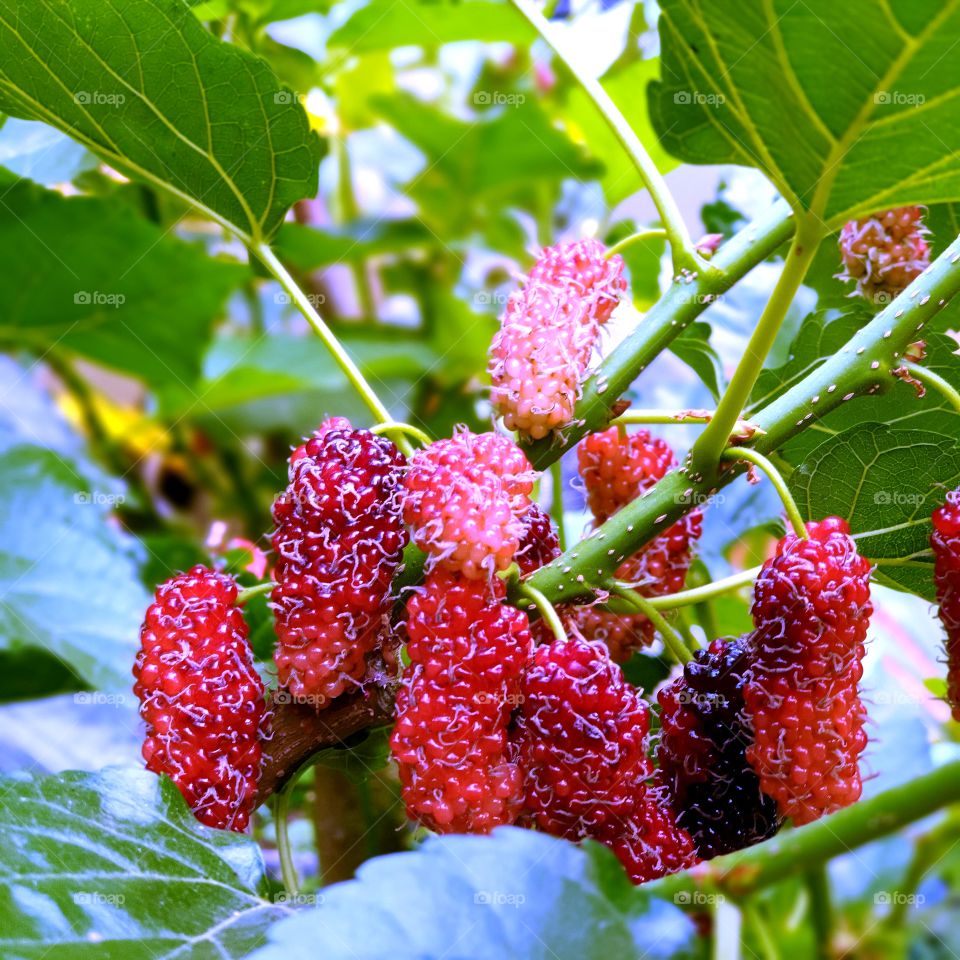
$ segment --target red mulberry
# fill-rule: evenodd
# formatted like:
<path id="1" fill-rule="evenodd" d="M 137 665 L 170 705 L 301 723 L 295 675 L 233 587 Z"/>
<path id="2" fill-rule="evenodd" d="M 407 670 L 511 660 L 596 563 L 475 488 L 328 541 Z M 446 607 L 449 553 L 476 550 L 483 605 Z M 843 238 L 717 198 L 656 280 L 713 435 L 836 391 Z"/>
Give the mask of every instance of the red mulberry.
<path id="1" fill-rule="evenodd" d="M 628 684 L 602 644 L 592 643 L 573 633 L 572 638 L 539 647 L 521 685 L 521 704 L 513 737 L 524 776 L 524 815 L 542 830 L 574 840 L 591 837 L 613 848 L 637 883 L 692 864 L 694 859 L 690 837 L 676 826 L 671 813 L 663 808 L 656 793 L 646 786 L 652 770 L 646 751 L 649 722 L 648 708 L 638 692 Z"/>
<path id="2" fill-rule="evenodd" d="M 838 278 L 857 281 L 857 293 L 881 303 L 892 299 L 910 284 L 929 264 L 930 251 L 925 237 L 929 232 L 923 224 L 924 207 L 908 206 L 882 212 L 863 219 L 846 223 L 842 229 L 839 242 L 844 271 Z"/>
<path id="3" fill-rule="evenodd" d="M 413 538 L 417 545 L 431 555 L 433 563 L 472 579 L 487 578 L 509 566 L 518 550 L 525 531 L 524 517 L 530 508 L 534 474 L 524 454 L 509 438 L 491 433 L 477 435 L 462 430 L 451 439 L 439 441 L 413 455 L 406 478 L 403 505 L 404 518 L 413 528 Z"/>
<path id="4" fill-rule="evenodd" d="M 746 760 L 746 749 L 753 737 L 744 712 L 743 686 L 749 667 L 749 650 L 742 640 L 715 640 L 707 651 L 698 651 L 693 660 L 685 665 L 684 675 L 660 691 L 661 730 L 658 748 L 658 780 L 665 788 L 679 825 L 692 835 L 700 859 L 707 859 L 738 850 L 775 835 L 781 823 L 774 800 L 761 792 L 759 779 Z"/>
<path id="5" fill-rule="evenodd" d="M 933 513 L 933 531 L 931 539 L 935 560 L 935 580 L 940 619 L 947 633 L 948 701 L 951 706 L 954 719 L 960 722 L 960 487 L 949 494 L 945 503 Z"/>
<path id="6" fill-rule="evenodd" d="M 603 523 L 623 507 L 645 493 L 676 464 L 673 452 L 666 443 L 641 430 L 628 434 L 614 427 L 586 438 L 578 446 L 579 469 L 585 485 L 588 504 L 598 523 Z M 701 537 L 703 511 L 695 509 L 625 562 L 617 572 L 617 578 L 632 583 L 641 595 L 648 597 L 668 595 L 683 589 L 692 558 L 692 543 Z M 586 636 L 606 642 L 614 659 L 622 663 L 636 650 L 652 642 L 655 630 L 644 615 L 618 615 L 580 606 L 572 617 Z"/>
<path id="7" fill-rule="evenodd" d="M 429 573 L 423 586 L 409 602 L 406 628 L 410 665 L 406 668 L 396 700 L 396 724 L 391 739 L 392 753 L 398 764 L 403 794 L 409 816 L 438 832 L 488 833 L 495 826 L 512 823 L 519 812 L 522 790 L 519 770 L 510 755 L 507 732 L 511 713 L 519 698 L 520 675 L 533 647 L 525 614 L 501 602 L 506 592 L 502 581 L 471 580 L 439 569 Z"/>
<path id="8" fill-rule="evenodd" d="M 136 657 L 134 694 L 141 700 L 140 713 L 148 728 L 142 752 L 149 770 L 170 775 L 199 820 L 210 827 L 244 831 L 254 805 L 261 762 L 261 739 L 266 725 L 262 682 L 254 667 L 246 623 L 237 605 L 236 581 L 201 565 L 160 585 L 140 631 L 141 648 Z"/>
<path id="9" fill-rule="evenodd" d="M 570 423 L 597 340 L 600 326 L 605 323 L 626 287 L 622 276 L 623 262 L 619 255 L 606 260 L 603 245 L 593 239 L 545 249 L 531 272 L 524 288 L 510 297 L 491 347 L 489 366 L 493 401 L 508 428 L 517 430 L 533 439 L 540 439 Z"/>
<path id="10" fill-rule="evenodd" d="M 374 652 L 389 610 L 391 582 L 407 542 L 398 501 L 404 460 L 391 441 L 364 430 L 355 430 L 341 417 L 325 423 L 314 437 L 295 450 L 290 459 L 288 487 L 273 506 L 276 527 L 272 540 L 276 558 L 272 599 L 279 643 L 275 655 L 280 683 L 297 699 L 307 701 L 320 708 L 364 679 L 368 656 Z"/>
<path id="11" fill-rule="evenodd" d="M 747 758 L 759 776 L 762 789 L 777 801 L 779 812 L 801 825 L 855 802 L 862 789 L 857 759 L 867 744 L 863 728 L 864 711 L 857 692 L 864 643 L 870 615 L 870 562 L 859 556 L 845 520 L 830 516 L 822 522 L 808 524 L 809 540 L 787 535 L 778 545 L 775 557 L 764 565 L 756 584 L 753 614 L 755 629 L 750 639 L 753 662 L 743 695 L 756 740 L 747 750 Z"/>

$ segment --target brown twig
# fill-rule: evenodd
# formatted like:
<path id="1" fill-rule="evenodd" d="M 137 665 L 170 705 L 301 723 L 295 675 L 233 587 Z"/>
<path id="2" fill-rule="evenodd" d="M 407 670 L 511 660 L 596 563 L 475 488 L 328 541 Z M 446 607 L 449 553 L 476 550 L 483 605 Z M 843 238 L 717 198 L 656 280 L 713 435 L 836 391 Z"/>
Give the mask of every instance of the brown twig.
<path id="1" fill-rule="evenodd" d="M 350 736 L 375 725 L 389 722 L 392 716 L 392 691 L 382 687 L 372 687 L 361 694 L 341 698 L 324 710 L 318 711 L 312 706 L 294 701 L 283 691 L 271 702 L 273 735 L 265 750 L 264 761 L 258 787 L 257 805 L 262 804 L 275 793 L 317 752 L 326 748 L 343 746 Z"/>

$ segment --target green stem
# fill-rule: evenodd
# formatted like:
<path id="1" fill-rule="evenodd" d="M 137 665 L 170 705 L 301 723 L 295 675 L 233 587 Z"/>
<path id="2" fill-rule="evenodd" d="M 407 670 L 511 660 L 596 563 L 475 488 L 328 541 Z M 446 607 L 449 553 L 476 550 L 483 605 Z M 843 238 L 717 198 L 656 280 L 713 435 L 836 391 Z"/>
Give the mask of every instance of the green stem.
<path id="1" fill-rule="evenodd" d="M 724 451 L 722 459 L 730 459 L 746 461 L 756 466 L 763 471 L 773 484 L 780 498 L 786 513 L 798 537 L 805 539 L 809 538 L 806 526 L 795 501 L 783 477 L 779 471 L 769 459 L 753 449 L 740 447 L 731 447 Z"/>
<path id="2" fill-rule="evenodd" d="M 758 264 L 774 253 L 790 236 L 794 228 L 793 218 L 786 203 L 780 202 L 762 219 L 750 224 L 717 251 L 711 261 L 723 271 L 718 275 L 700 275 L 691 282 L 674 283 L 619 346 L 600 365 L 596 373 L 584 383 L 581 398 L 577 403 L 573 422 L 558 436 L 548 437 L 530 444 L 525 450 L 535 468 L 543 470 L 586 435 L 606 427 L 610 420 L 612 407 L 650 363 L 721 295 Z"/>
<path id="3" fill-rule="evenodd" d="M 529 600 L 535 605 L 541 616 L 551 630 L 558 641 L 565 642 L 568 638 L 564 627 L 552 603 L 539 591 L 527 584 L 521 583 L 517 591 L 518 595 Z"/>
<path id="4" fill-rule="evenodd" d="M 270 593 L 274 586 L 273 581 L 268 581 L 249 587 L 241 589 L 238 593 L 236 603 L 241 605 L 258 596 Z"/>
<path id="5" fill-rule="evenodd" d="M 341 370 L 360 396 L 378 423 L 392 423 L 391 416 L 357 366 L 299 286 L 270 247 L 266 244 L 260 244 L 254 251 L 270 273 L 282 286 L 331 353 Z M 396 433 L 392 439 L 406 456 L 412 455 L 413 449 L 405 437 Z"/>
<path id="6" fill-rule="evenodd" d="M 392 433 L 397 433 L 409 435 L 417 440 L 425 446 L 431 445 L 433 441 L 427 433 L 419 428 L 407 423 L 391 421 L 390 422 L 379 424 L 370 429 L 373 434 Z"/>
<path id="7" fill-rule="evenodd" d="M 550 466 L 552 484 L 551 495 L 551 507 L 550 512 L 556 526 L 561 551 L 565 551 L 567 547 L 567 542 L 564 515 L 562 464 L 559 459 Z"/>
<path id="8" fill-rule="evenodd" d="M 711 583 L 673 594 L 659 597 L 649 598 L 647 602 L 657 610 L 667 610 L 696 604 L 736 590 L 753 583 L 762 568 L 758 566 Z"/>
<path id="9" fill-rule="evenodd" d="M 631 408 L 611 421 L 611 425 L 679 424 L 704 424 L 710 422 L 714 412 L 708 410 L 698 411 L 668 411 L 653 409 Z"/>
<path id="10" fill-rule="evenodd" d="M 274 807 L 274 815 L 277 851 L 280 860 L 282 880 L 288 896 L 295 897 L 299 894 L 300 887 L 289 836 L 288 826 L 289 804 L 290 796 L 296 776 L 275 796 Z"/>
<path id="11" fill-rule="evenodd" d="M 904 365 L 913 376 L 924 384 L 933 388 L 949 401 L 956 411 L 960 413 L 960 393 L 947 381 L 943 377 L 924 367 L 907 361 Z"/>
<path id="12" fill-rule="evenodd" d="M 665 619 L 650 603 L 648 599 L 642 597 L 634 590 L 628 586 L 614 581 L 609 588 L 610 592 L 624 599 L 638 611 L 646 616 L 661 635 L 665 646 L 678 663 L 682 665 L 692 660 L 692 655 L 682 640 Z"/>
<path id="13" fill-rule="evenodd" d="M 633 161 L 656 207 L 671 246 L 675 274 L 683 271 L 712 274 L 719 272 L 698 254 L 687 230 L 677 204 L 650 155 L 628 122 L 600 82 L 575 66 L 570 55 L 558 43 L 548 22 L 532 0 L 511 0 L 516 9 L 524 16 L 567 68 L 597 107 L 611 130 Z"/>
<path id="14" fill-rule="evenodd" d="M 635 232 L 622 239 L 611 246 L 607 250 L 605 256 L 608 259 L 615 255 L 620 253 L 625 249 L 634 243 L 644 240 L 658 238 L 668 239 L 668 234 L 663 228 L 650 228 Z"/>
<path id="15" fill-rule="evenodd" d="M 767 456 L 814 421 L 855 398 L 879 393 L 899 384 L 890 372 L 900 365 L 903 353 L 960 289 L 960 237 L 901 294 L 855 334 L 848 343 L 799 382 L 751 417 L 760 429 L 752 448 Z M 672 471 L 647 493 L 623 508 L 590 536 L 532 575 L 531 582 L 552 601 L 574 601 L 594 595 L 625 560 L 695 507 L 708 502 L 717 491 L 743 473 L 745 465 L 733 463 L 718 476 L 693 476 L 686 467 Z"/>
<path id="16" fill-rule="evenodd" d="M 697 890 L 743 897 L 814 868 L 856 848 L 898 831 L 907 825 L 923 818 L 960 799 L 960 761 L 954 761 L 909 782 L 881 793 L 812 824 L 788 831 L 764 843 L 743 851 L 714 859 L 693 873 L 678 874 L 649 884 L 644 889 L 652 895 L 671 900 L 679 893 Z"/>
<path id="17" fill-rule="evenodd" d="M 691 461 L 696 471 L 714 470 L 740 418 L 795 295 L 817 250 L 821 234 L 811 218 L 799 224 L 787 255 L 781 275 L 745 349 L 744 354 L 718 405 L 716 414 L 696 442 L 691 452 Z"/>
<path id="18" fill-rule="evenodd" d="M 828 960 L 832 954 L 830 947 L 832 938 L 833 922 L 830 883 L 825 863 L 821 863 L 805 871 L 805 880 L 810 902 L 810 911 L 811 925 L 815 938 L 816 955 L 823 960 Z"/>

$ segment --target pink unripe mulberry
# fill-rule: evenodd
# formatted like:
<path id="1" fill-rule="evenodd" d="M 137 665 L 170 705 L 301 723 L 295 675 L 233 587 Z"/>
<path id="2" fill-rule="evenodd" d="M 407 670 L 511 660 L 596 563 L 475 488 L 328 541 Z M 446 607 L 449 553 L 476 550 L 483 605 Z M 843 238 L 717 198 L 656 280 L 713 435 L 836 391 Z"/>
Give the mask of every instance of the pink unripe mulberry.
<path id="1" fill-rule="evenodd" d="M 491 347 L 488 369 L 492 380 L 492 399 L 506 426 L 534 440 L 542 438 L 570 423 L 593 355 L 600 328 L 606 321 L 627 287 L 623 278 L 623 260 L 617 255 L 606 260 L 603 245 L 592 239 L 545 249 L 531 271 L 524 288 L 510 297 Z"/>
<path id="2" fill-rule="evenodd" d="M 417 452 L 412 459 L 405 479 L 403 505 L 403 517 L 412 526 L 414 542 L 431 556 L 431 563 L 473 579 L 487 578 L 511 565 L 526 531 L 524 518 L 531 505 L 530 496 L 533 486 L 533 471 L 525 455 L 509 438 L 492 433 L 476 435 L 462 429 L 452 438 L 438 441 Z"/>
<path id="3" fill-rule="evenodd" d="M 907 206 L 881 212 L 866 218 L 846 223 L 841 232 L 839 243 L 844 271 L 838 278 L 857 281 L 857 293 L 876 302 L 886 302 L 894 298 L 914 280 L 929 264 L 930 249 L 925 237 L 929 232 L 922 221 L 925 210 L 919 206 Z"/>

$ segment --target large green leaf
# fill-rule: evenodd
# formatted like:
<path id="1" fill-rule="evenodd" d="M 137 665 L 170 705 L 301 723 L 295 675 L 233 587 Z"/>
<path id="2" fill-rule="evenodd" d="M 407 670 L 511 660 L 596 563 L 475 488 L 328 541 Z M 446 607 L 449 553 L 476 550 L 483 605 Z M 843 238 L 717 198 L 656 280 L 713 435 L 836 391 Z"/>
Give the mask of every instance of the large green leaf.
<path id="1" fill-rule="evenodd" d="M 5 305 L 0 322 L 0 340 L 44 352 L 52 346 L 75 352 L 158 385 L 170 381 L 194 381 L 214 322 L 221 314 L 229 294 L 244 278 L 247 268 L 209 258 L 199 244 L 187 244 L 141 219 L 120 199 L 66 198 L 23 184 L 0 197 L 0 257 L 5 265 L 0 275 L 0 301 Z"/>
<path id="2" fill-rule="evenodd" d="M 532 41 L 534 34 L 530 26 L 509 4 L 490 0 L 375 0 L 360 7 L 342 26 L 333 32 L 329 41 L 331 47 L 346 48 L 353 54 L 405 46 L 433 47 L 450 42 L 467 40 L 511 42 L 526 45 Z"/>
<path id="3" fill-rule="evenodd" d="M 587 849 L 532 831 L 501 827 L 489 837 L 454 836 L 429 840 L 418 851 L 378 858 L 361 867 L 357 880 L 326 888 L 321 905 L 271 927 L 268 946 L 254 954 L 254 960 L 381 960 L 438 960 L 455 957 L 461 960 L 520 958 L 527 960 L 607 960 L 630 957 L 669 957 L 688 946 L 691 924 L 673 905 L 650 900 L 643 892 L 632 887 L 611 853 L 591 843 Z"/>
<path id="4" fill-rule="evenodd" d="M 19 117 L 43 120 L 73 136 L 118 169 L 175 193 L 254 243 L 270 238 L 292 203 L 316 192 L 320 145 L 293 93 L 284 89 L 265 63 L 247 52 L 213 38 L 181 0 L 0 0 L 0 109 Z"/>
<path id="5" fill-rule="evenodd" d="M 960 101 L 956 90 L 955 48 L 960 40 L 960 2 L 956 0 L 848 0 L 842 4 L 832 0 L 666 0 L 661 4 L 662 82 L 651 88 L 651 109 L 655 125 L 666 148 L 683 160 L 699 163 L 734 162 L 763 168 L 797 210 L 811 210 L 833 227 L 864 213 L 908 202 L 928 202 L 960 198 Z"/>
<path id="6" fill-rule="evenodd" d="M 36 647 L 57 656 L 96 689 L 124 690 L 130 687 L 130 673 L 137 644 L 138 627 L 149 599 L 137 576 L 137 558 L 131 541 L 108 522 L 109 513 L 120 494 L 117 490 L 96 488 L 71 465 L 52 451 L 20 445 L 0 455 L 0 496 L 5 504 L 0 519 L 0 649 L 13 651 Z"/>
<path id="7" fill-rule="evenodd" d="M 793 473 L 790 484 L 803 514 L 814 519 L 832 515 L 847 517 L 861 553 L 876 563 L 887 581 L 932 599 L 932 566 L 929 561 L 930 518 L 934 508 L 943 501 L 945 491 L 960 484 L 960 448 L 955 435 L 876 423 L 860 423 L 822 442 Z"/>
<path id="8" fill-rule="evenodd" d="M 124 768 L 108 768 L 98 774 L 69 772 L 56 776 L 16 776 L 0 778 L 0 843 L 5 851 L 0 871 L 0 953 L 7 957 L 53 960 L 94 956 L 103 960 L 196 960 L 243 957 L 263 942 L 265 926 L 289 911 L 265 899 L 264 867 L 259 849 L 250 838 L 200 826 L 172 782 L 148 772 Z"/>

